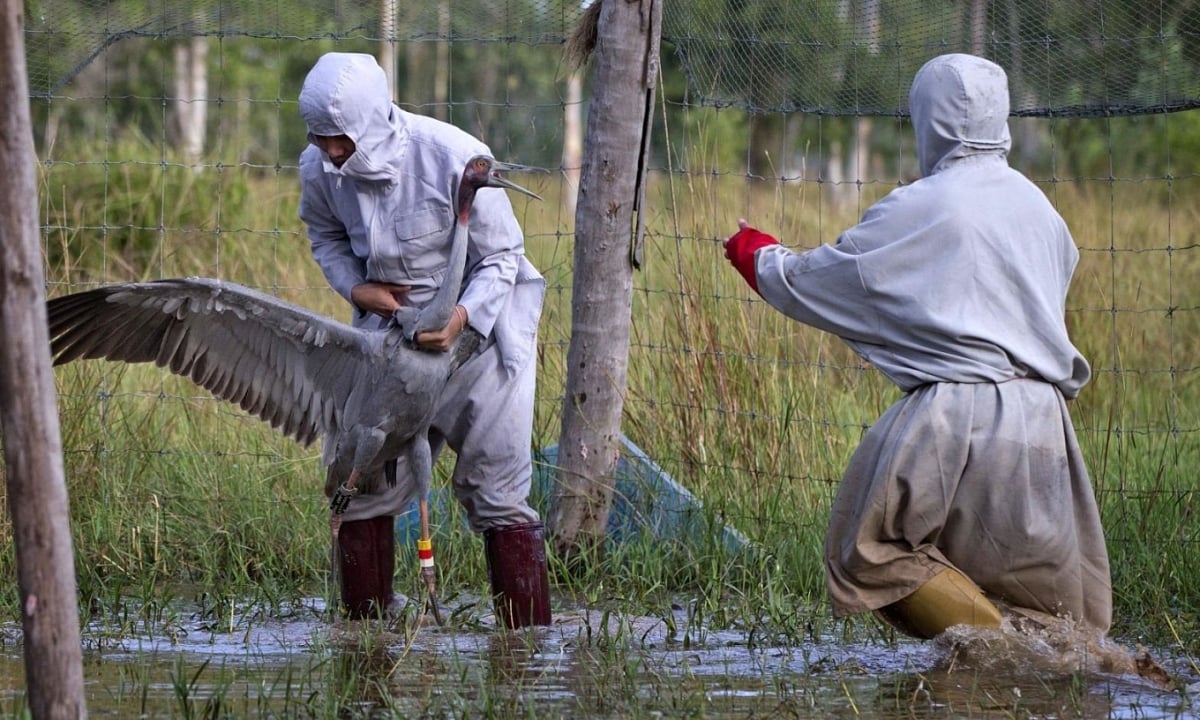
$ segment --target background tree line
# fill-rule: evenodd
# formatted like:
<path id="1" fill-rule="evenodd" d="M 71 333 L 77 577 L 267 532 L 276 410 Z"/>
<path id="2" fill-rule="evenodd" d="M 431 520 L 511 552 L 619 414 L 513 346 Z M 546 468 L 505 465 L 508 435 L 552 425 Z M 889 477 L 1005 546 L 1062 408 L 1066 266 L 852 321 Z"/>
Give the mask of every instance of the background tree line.
<path id="1" fill-rule="evenodd" d="M 1141 116 L 1191 108 L 1200 94 L 1200 7 L 1192 0 L 1164 0 L 1149 8 L 1137 0 L 1089 0 L 1078 2 L 1031 0 L 670 0 L 665 7 L 660 97 L 665 106 L 654 139 L 655 165 L 788 177 L 808 176 L 853 181 L 885 174 L 900 180 L 916 171 L 904 143 L 904 101 L 912 71 L 928 55 L 957 50 L 986 54 L 1006 67 L 1012 80 L 1014 112 L 1052 118 L 1016 123 L 1017 155 L 1025 170 L 1048 176 L 1109 174 L 1112 148 L 1120 146 L 1125 173 L 1164 174 L 1162 131 L 1148 132 Z M 258 3 L 30 0 L 27 5 L 35 132 L 42 157 L 53 156 L 59 135 L 108 143 L 137 139 L 193 162 L 249 165 L 272 169 L 293 164 L 306 141 L 294 104 L 303 75 L 321 52 L 337 49 L 394 58 L 397 102 L 407 108 L 453 122 L 484 139 L 505 156 L 555 169 L 563 165 L 564 111 L 586 111 L 586 74 L 573 73 L 562 58 L 562 43 L 583 9 L 571 0 L 445 0 L 400 4 L 393 0 L 335 0 L 321 5 L 292 0 Z M 1175 159 L 1200 151 L 1200 116 L 1177 112 L 1166 125 Z M 1053 141 L 1058 154 L 1052 167 L 1044 148 Z"/>

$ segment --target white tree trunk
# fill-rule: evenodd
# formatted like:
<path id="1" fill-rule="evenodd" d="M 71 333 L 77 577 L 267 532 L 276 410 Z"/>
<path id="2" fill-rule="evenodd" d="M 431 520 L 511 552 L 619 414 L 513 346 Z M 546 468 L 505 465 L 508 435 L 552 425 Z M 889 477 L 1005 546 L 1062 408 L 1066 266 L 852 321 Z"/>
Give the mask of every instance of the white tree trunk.
<path id="1" fill-rule="evenodd" d="M 855 143 L 854 150 L 851 160 L 853 164 L 852 177 L 856 184 L 854 186 L 856 199 L 861 199 L 860 189 L 864 183 L 868 182 L 872 176 L 871 159 L 871 146 L 870 142 L 873 126 L 873 119 L 867 115 L 855 119 Z"/>
<path id="2" fill-rule="evenodd" d="M 568 74 L 566 82 L 566 94 L 564 110 L 564 136 L 562 157 L 561 161 L 564 174 L 565 184 L 562 199 L 563 208 L 566 216 L 574 218 L 576 211 L 583 150 L 582 103 L 582 72 L 577 70 Z"/>
<path id="3" fill-rule="evenodd" d="M 174 145 L 182 154 L 186 162 L 197 166 L 203 154 L 206 136 L 207 106 L 207 65 L 208 41 L 206 37 L 194 36 L 188 40 L 177 43 L 173 48 L 174 70 L 174 88 L 172 104 L 172 138 Z"/>
<path id="4" fill-rule="evenodd" d="M 844 163 L 844 155 L 841 143 L 837 141 L 830 141 L 828 151 L 824 165 L 824 179 L 828 186 L 828 199 L 833 209 L 839 209 L 844 205 L 846 192 L 844 183 L 845 179 L 843 167 Z"/>
<path id="5" fill-rule="evenodd" d="M 385 73 L 390 97 L 394 102 L 397 98 L 396 77 L 396 9 L 395 0 L 379 0 L 380 36 L 379 56 L 378 60 Z"/>

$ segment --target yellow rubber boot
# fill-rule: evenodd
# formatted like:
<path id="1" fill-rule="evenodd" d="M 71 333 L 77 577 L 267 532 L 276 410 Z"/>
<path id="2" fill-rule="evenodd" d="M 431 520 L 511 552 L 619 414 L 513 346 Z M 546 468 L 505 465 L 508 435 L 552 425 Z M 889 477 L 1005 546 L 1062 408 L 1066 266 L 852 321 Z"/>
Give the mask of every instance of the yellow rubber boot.
<path id="1" fill-rule="evenodd" d="M 945 568 L 911 594 L 877 611 L 878 616 L 901 632 L 916 638 L 931 639 L 952 626 L 962 624 L 980 627 L 1000 628 L 1001 613 L 971 580 L 953 568 Z"/>

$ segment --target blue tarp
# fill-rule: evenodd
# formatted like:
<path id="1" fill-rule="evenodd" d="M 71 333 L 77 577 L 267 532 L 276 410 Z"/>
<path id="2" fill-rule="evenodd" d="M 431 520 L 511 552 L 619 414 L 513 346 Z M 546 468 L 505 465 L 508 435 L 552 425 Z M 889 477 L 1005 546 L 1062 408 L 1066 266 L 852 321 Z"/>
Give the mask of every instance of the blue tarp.
<path id="1" fill-rule="evenodd" d="M 662 469 L 628 438 L 621 436 L 622 451 L 616 469 L 616 484 L 607 528 L 608 542 L 618 544 L 648 537 L 658 541 L 702 544 L 718 533 L 727 549 L 736 550 L 749 546 L 750 542 L 743 534 L 704 509 L 699 499 Z M 544 516 L 548 513 L 554 483 L 557 477 L 557 445 L 533 452 L 534 469 L 530 500 L 535 509 Z M 398 540 L 403 543 L 414 543 L 419 533 L 418 511 L 415 501 L 406 512 L 397 518 Z M 446 512 L 453 496 L 447 488 L 437 488 L 430 495 L 431 514 L 437 517 Z"/>

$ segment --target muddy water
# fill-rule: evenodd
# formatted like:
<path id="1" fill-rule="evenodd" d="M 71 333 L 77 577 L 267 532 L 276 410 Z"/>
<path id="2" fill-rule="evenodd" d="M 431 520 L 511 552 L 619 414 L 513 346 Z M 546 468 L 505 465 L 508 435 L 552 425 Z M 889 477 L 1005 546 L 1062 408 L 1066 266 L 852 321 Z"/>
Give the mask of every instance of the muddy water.
<path id="1" fill-rule="evenodd" d="M 633 718 L 847 717 L 883 719 L 961 717 L 1080 718 L 1200 718 L 1200 682 L 1188 662 L 1155 653 L 1177 684 L 1171 690 L 1138 675 L 1134 656 L 1119 644 L 1066 638 L 1049 630 L 1033 633 L 949 633 L 933 643 L 854 641 L 818 637 L 802 643 L 766 642 L 745 632 L 689 627 L 685 611 L 673 610 L 660 617 L 623 617 L 582 609 L 560 611 L 553 627 L 518 633 L 499 632 L 479 602 L 467 602 L 445 628 L 410 621 L 385 628 L 378 624 L 328 623 L 322 602 L 311 599 L 282 614 L 267 615 L 253 608 L 240 609 L 219 623 L 176 608 L 168 620 L 112 628 L 97 623 L 85 629 L 85 672 L 91 717 L 312 717 L 316 718 L 459 717 Z M 18 628 L 0 628 L 0 716 L 11 717 L 21 708 L 24 686 Z"/>

